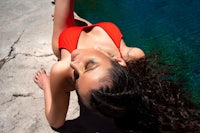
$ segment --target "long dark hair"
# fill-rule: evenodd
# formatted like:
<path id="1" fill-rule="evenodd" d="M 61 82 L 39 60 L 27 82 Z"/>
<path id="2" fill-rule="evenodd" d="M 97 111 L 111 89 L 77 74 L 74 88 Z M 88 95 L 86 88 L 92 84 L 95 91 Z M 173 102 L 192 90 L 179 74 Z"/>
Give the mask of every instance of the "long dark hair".
<path id="1" fill-rule="evenodd" d="M 105 86 L 102 88 L 91 92 L 90 103 L 91 107 L 105 116 L 109 117 L 114 118 L 116 125 L 124 132 L 130 133 L 133 132 L 194 132 L 200 132 L 200 116 L 199 107 L 195 105 L 187 99 L 187 95 L 182 91 L 182 85 L 180 80 L 174 77 L 174 74 L 170 71 L 172 66 L 160 63 L 151 56 L 147 56 L 141 59 L 127 62 L 127 67 L 123 68 L 122 66 L 115 64 L 114 68 L 110 70 L 110 74 L 113 84 L 112 86 Z M 117 76 L 121 75 L 120 78 Z"/>

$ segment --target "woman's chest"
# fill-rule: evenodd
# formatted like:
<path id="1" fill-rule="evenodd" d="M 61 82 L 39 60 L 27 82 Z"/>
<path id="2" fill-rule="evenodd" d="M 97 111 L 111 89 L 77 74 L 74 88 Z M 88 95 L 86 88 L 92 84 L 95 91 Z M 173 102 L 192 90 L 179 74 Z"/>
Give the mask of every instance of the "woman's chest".
<path id="1" fill-rule="evenodd" d="M 100 27 L 98 26 L 96 26 L 90 29 L 84 30 L 80 33 L 80 35 L 78 41 L 77 47 L 78 49 L 93 48 L 99 47 L 106 50 L 117 50 L 117 48 L 114 42 L 111 37 L 107 34 L 107 32 Z"/>

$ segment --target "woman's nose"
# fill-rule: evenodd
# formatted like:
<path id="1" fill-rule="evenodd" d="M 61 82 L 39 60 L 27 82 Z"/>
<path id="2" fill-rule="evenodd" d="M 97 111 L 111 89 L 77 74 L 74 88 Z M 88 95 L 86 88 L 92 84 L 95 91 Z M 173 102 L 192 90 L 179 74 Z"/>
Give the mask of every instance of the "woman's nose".
<path id="1" fill-rule="evenodd" d="M 83 71 L 83 65 L 80 63 L 75 62 L 71 62 L 70 65 L 74 70 L 76 74 L 76 75 L 80 75 Z"/>

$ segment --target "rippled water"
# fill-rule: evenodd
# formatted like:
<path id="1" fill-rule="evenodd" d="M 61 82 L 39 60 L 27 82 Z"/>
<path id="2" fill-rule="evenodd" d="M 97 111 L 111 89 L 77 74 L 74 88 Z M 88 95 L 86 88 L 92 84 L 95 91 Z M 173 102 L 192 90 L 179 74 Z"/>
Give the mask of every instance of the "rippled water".
<path id="1" fill-rule="evenodd" d="M 96 0 L 89 0 L 85 1 L 81 0 L 76 0 L 75 9 L 78 14 L 93 23 L 101 21 L 111 21 L 118 25 L 124 35 L 124 39 L 127 45 L 139 47 L 143 49 L 147 53 L 154 51 L 158 51 L 162 54 L 162 58 L 165 62 L 173 64 L 181 64 L 181 66 L 176 69 L 176 73 L 184 79 L 188 81 L 186 87 L 191 92 L 193 101 L 200 103 L 200 58 L 199 60 L 200 52 L 200 0 L 147 0 L 143 1 L 139 0 Z"/>

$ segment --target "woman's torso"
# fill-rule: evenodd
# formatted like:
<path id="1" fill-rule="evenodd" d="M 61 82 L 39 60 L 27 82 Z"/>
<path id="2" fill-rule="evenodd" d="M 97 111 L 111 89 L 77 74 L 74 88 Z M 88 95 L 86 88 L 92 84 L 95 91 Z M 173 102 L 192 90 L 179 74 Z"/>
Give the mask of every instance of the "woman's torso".
<path id="1" fill-rule="evenodd" d="M 103 22 L 91 26 L 77 27 L 71 27 L 65 30 L 61 35 L 59 39 L 59 48 L 62 49 L 62 48 L 66 49 L 70 52 L 71 52 L 75 49 L 80 49 L 95 48 L 93 49 L 99 48 L 109 54 L 120 56 L 120 43 L 122 36 L 122 35 L 119 29 L 113 24 L 109 22 Z M 72 47 L 70 46 L 71 44 L 72 46 Z"/>

